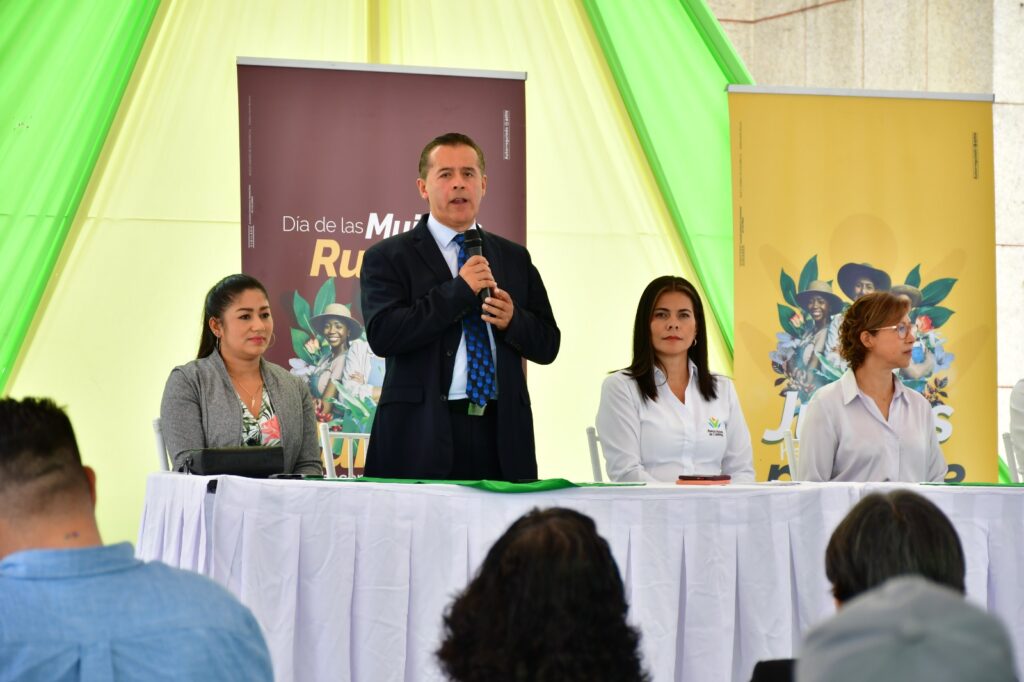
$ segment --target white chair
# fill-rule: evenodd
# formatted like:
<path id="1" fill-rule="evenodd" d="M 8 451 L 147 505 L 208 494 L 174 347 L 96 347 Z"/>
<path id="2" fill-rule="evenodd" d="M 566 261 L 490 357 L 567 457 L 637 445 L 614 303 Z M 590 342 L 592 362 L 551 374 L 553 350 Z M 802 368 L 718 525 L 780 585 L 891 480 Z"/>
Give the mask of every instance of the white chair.
<path id="1" fill-rule="evenodd" d="M 1002 434 L 1005 449 L 1006 459 L 1006 463 L 1011 479 L 1012 483 L 1021 483 L 1024 476 L 1024 453 L 1016 453 L 1010 433 L 1007 432 Z"/>
<path id="2" fill-rule="evenodd" d="M 162 434 L 160 418 L 155 418 L 152 423 L 155 439 L 158 461 L 158 466 L 160 471 L 170 471 L 170 466 L 168 456 Z"/>
<path id="3" fill-rule="evenodd" d="M 603 481 L 601 466 L 601 455 L 599 449 L 600 439 L 594 427 L 586 427 L 586 432 L 588 443 L 594 483 Z"/>
<path id="4" fill-rule="evenodd" d="M 347 468 L 347 478 L 353 478 L 357 477 L 355 469 L 365 465 L 365 460 L 370 434 L 364 433 L 342 432 L 331 432 L 327 423 L 320 422 L 318 426 L 321 447 L 326 477 L 330 479 L 338 478 L 335 467 L 339 464 Z M 342 441 L 341 452 L 338 458 L 333 457 L 333 442 L 338 439 Z"/>
<path id="5" fill-rule="evenodd" d="M 783 434 L 783 447 L 785 451 L 790 473 L 791 479 L 796 480 L 796 474 L 799 458 L 799 441 L 788 428 Z"/>

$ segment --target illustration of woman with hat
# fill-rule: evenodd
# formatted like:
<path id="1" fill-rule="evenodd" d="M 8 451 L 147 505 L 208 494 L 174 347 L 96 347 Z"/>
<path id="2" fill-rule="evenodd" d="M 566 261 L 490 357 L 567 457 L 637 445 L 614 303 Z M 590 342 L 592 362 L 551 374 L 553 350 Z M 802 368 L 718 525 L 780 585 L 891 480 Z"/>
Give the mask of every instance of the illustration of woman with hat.
<path id="1" fill-rule="evenodd" d="M 310 321 L 313 328 L 321 333 L 329 351 L 321 356 L 310 376 L 310 387 L 316 401 L 318 415 L 331 411 L 325 408 L 331 399 L 338 399 L 338 384 L 355 398 L 378 398 L 380 389 L 369 385 L 368 381 L 372 368 L 372 354 L 366 341 L 360 338 L 363 332 L 363 326 L 352 317 L 347 306 L 337 303 L 331 303 L 326 306 L 322 314 L 314 316 Z M 311 352 L 315 353 L 319 346 L 319 341 L 314 339 L 309 342 Z"/>
<path id="2" fill-rule="evenodd" d="M 830 337 L 829 333 L 831 317 L 842 309 L 842 300 L 832 292 L 830 283 L 813 279 L 805 290 L 796 294 L 797 301 L 812 322 L 812 326 L 801 339 L 801 348 L 798 355 L 799 368 L 808 373 L 808 379 L 812 379 L 814 370 L 820 366 L 819 355 L 824 355 L 831 350 Z"/>

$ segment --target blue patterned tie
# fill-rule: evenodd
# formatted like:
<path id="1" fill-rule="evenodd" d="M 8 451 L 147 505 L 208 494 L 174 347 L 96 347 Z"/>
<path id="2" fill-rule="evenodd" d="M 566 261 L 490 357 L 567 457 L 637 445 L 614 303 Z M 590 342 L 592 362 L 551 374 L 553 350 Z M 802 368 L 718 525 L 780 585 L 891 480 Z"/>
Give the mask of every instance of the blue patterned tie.
<path id="1" fill-rule="evenodd" d="M 478 304 L 474 310 L 463 318 L 463 329 L 467 346 L 467 396 L 470 402 L 483 407 L 495 393 L 495 372 L 486 325 L 480 317 L 482 311 Z M 459 246 L 457 265 L 459 271 L 469 258 L 464 245 L 466 235 L 459 233 L 453 239 Z"/>

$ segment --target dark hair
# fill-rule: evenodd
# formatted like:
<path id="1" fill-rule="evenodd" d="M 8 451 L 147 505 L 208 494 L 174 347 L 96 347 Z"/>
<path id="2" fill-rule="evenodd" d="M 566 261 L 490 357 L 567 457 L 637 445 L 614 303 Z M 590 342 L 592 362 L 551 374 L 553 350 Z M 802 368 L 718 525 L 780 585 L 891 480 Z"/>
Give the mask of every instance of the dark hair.
<path id="1" fill-rule="evenodd" d="M 874 292 L 856 299 L 847 310 L 839 329 L 839 353 L 847 362 L 851 369 L 856 370 L 863 364 L 868 351 L 861 340 L 860 335 L 864 330 L 874 334 L 876 329 L 897 323 L 910 309 L 910 301 L 887 292 Z"/>
<path id="2" fill-rule="evenodd" d="M 706 324 L 702 301 L 694 286 L 684 278 L 673 276 L 661 276 L 649 283 L 642 294 L 637 308 L 633 333 L 633 362 L 624 371 L 637 382 L 643 400 L 657 401 L 657 390 L 654 377 L 654 368 L 657 363 L 652 342 L 650 329 L 656 303 L 661 295 L 667 292 L 680 292 L 688 296 L 693 303 L 696 326 L 696 345 L 688 349 L 688 356 L 698 368 L 697 380 L 700 393 L 705 400 L 714 400 L 717 396 L 716 378 L 709 370 Z"/>
<path id="3" fill-rule="evenodd" d="M 203 311 L 201 334 L 197 359 L 209 356 L 216 350 L 217 340 L 210 327 L 209 322 L 211 318 L 222 319 L 225 311 L 235 300 L 239 295 L 248 290 L 255 289 L 260 290 L 269 300 L 269 295 L 265 287 L 255 278 L 244 274 L 234 274 L 223 278 L 210 289 L 206 296 Z"/>
<path id="4" fill-rule="evenodd" d="M 627 607 L 621 578 L 606 541 L 597 532 L 593 520 L 573 510 L 554 508 L 542 511 L 534 509 L 516 521 L 490 549 L 475 579 L 455 600 L 444 615 L 445 638 L 436 655 L 448 677 L 459 682 L 517 680 L 543 682 L 646 680 L 638 653 L 639 633 L 626 622 Z"/>
<path id="5" fill-rule="evenodd" d="M 478 165 L 482 175 L 485 171 L 485 160 L 483 151 L 474 140 L 464 134 L 456 132 L 449 132 L 434 138 L 423 149 L 419 159 L 418 172 L 420 179 L 426 179 L 430 165 L 430 153 L 439 146 L 458 146 L 462 145 L 470 147 L 477 153 Z"/>
<path id="6" fill-rule="evenodd" d="M 933 503 L 918 494 L 903 489 L 886 494 L 871 494 L 862 499 L 847 515 L 832 534 L 825 553 L 825 569 L 836 599 L 844 602 L 898 575 L 916 574 L 964 594 L 965 561 L 961 543 L 951 522 Z"/>
<path id="7" fill-rule="evenodd" d="M 78 492 L 88 494 L 89 487 L 71 423 L 65 412 L 50 399 L 29 398 L 24 399 L 0 398 L 0 500 L 0 515 L 31 516 L 69 501 L 69 495 Z"/>

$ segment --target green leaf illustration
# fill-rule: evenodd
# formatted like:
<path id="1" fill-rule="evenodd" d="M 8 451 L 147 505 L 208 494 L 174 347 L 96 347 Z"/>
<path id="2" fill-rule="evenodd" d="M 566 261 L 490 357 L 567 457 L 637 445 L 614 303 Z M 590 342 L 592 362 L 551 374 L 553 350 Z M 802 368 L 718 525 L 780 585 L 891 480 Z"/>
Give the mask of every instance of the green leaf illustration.
<path id="1" fill-rule="evenodd" d="M 310 321 L 311 314 L 309 305 L 303 297 L 295 290 L 293 298 L 293 310 L 297 324 L 301 329 L 313 332 Z"/>
<path id="2" fill-rule="evenodd" d="M 795 310 L 787 306 L 781 304 L 777 304 L 780 323 L 784 331 L 792 337 L 799 338 L 801 334 L 798 328 L 794 326 L 790 319 L 796 312 Z"/>
<path id="3" fill-rule="evenodd" d="M 323 314 L 328 304 L 336 303 L 335 284 L 334 278 L 328 278 L 321 287 L 315 298 L 313 309 L 315 315 Z"/>
<path id="4" fill-rule="evenodd" d="M 939 306 L 922 306 L 914 310 L 913 320 L 916 320 L 923 316 L 929 317 L 932 323 L 932 328 L 939 328 L 945 324 L 954 312 L 953 310 Z"/>
<path id="5" fill-rule="evenodd" d="M 796 298 L 796 290 L 794 280 L 782 269 L 780 276 L 780 287 L 785 301 L 792 306 L 798 306 Z"/>
<path id="6" fill-rule="evenodd" d="M 922 306 L 934 306 L 943 301 L 950 292 L 957 281 L 955 278 L 943 278 L 934 281 L 925 286 L 922 290 Z"/>
<path id="7" fill-rule="evenodd" d="M 811 281 L 818 279 L 818 274 L 817 255 L 811 257 L 805 265 L 800 275 L 798 291 L 806 291 Z"/>
<path id="8" fill-rule="evenodd" d="M 920 264 L 918 264 L 909 272 L 905 279 L 904 283 L 915 288 L 920 286 L 921 277 L 920 274 Z"/>
<path id="9" fill-rule="evenodd" d="M 310 339 L 310 335 L 306 332 L 302 330 L 291 328 L 292 345 L 297 358 L 301 359 L 309 365 L 315 364 L 315 360 L 305 348 L 304 345 Z"/>
<path id="10" fill-rule="evenodd" d="M 907 388 L 916 392 L 921 393 L 924 389 L 926 385 L 927 381 L 924 379 L 915 380 L 903 379 L 902 382 Z"/>

